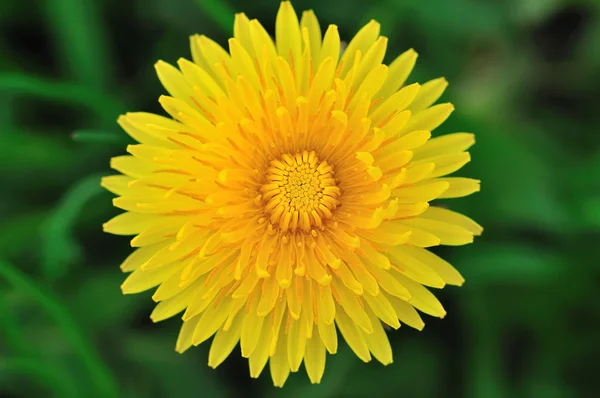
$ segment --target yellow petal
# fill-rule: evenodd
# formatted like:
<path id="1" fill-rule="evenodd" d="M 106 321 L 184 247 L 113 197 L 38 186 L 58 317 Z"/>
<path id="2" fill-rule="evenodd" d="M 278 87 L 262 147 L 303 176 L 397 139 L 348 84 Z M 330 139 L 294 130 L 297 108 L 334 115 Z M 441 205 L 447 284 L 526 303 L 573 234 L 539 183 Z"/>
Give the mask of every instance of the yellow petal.
<path id="1" fill-rule="evenodd" d="M 396 279 L 399 274 L 401 274 L 421 284 L 438 288 L 444 288 L 445 284 L 442 278 L 427 265 L 408 255 L 402 246 L 390 248 L 389 256 L 398 264 L 399 268 L 391 268 L 398 272 L 392 272 L 392 274 Z"/>
<path id="2" fill-rule="evenodd" d="M 185 263 L 175 263 L 170 266 L 147 270 L 142 270 L 140 269 L 133 272 L 129 275 L 121 286 L 122 292 L 125 294 L 130 294 L 142 292 L 158 285 L 167 279 L 177 271 L 184 267 Z"/>
<path id="3" fill-rule="evenodd" d="M 151 173 L 159 169 L 159 166 L 150 162 L 141 160 L 129 155 L 113 157 L 110 162 L 110 167 L 128 176 L 138 178 Z"/>
<path id="4" fill-rule="evenodd" d="M 431 268 L 435 272 L 448 284 L 460 286 L 464 283 L 464 279 L 458 271 L 450 264 L 436 255 L 427 250 L 415 247 L 405 247 L 404 249 L 405 253 Z"/>
<path id="5" fill-rule="evenodd" d="M 391 295 L 402 299 L 406 300 L 410 299 L 410 294 L 406 288 L 395 278 L 391 275 L 391 271 L 384 270 L 377 267 L 371 267 L 370 270 L 377 279 L 379 284 L 381 288 Z"/>
<path id="6" fill-rule="evenodd" d="M 436 236 L 440 239 L 442 245 L 462 245 L 474 242 L 473 241 L 473 234 L 469 231 L 459 226 L 435 220 L 422 218 L 411 219 L 402 221 L 402 224 L 406 225 L 412 228 L 420 229 Z"/>
<path id="7" fill-rule="evenodd" d="M 410 105 L 408 109 L 416 113 L 423 110 L 427 108 L 436 102 L 441 96 L 445 90 L 448 85 L 447 79 L 443 78 L 438 78 L 425 83 L 414 100 Z"/>
<path id="8" fill-rule="evenodd" d="M 444 182 L 448 184 L 448 189 L 439 195 L 438 198 L 455 198 L 467 196 L 475 192 L 480 192 L 480 181 L 475 179 L 456 177 L 450 177 L 448 178 L 438 178 L 432 181 Z"/>
<path id="9" fill-rule="evenodd" d="M 186 221 L 185 217 L 177 216 L 170 216 L 166 217 L 161 217 L 140 233 L 130 242 L 133 247 L 140 247 L 149 245 L 169 239 L 173 239 L 180 228 L 184 225 Z"/>
<path id="10" fill-rule="evenodd" d="M 181 287 L 181 276 L 184 269 L 181 269 L 173 274 L 173 275 L 164 281 L 155 292 L 151 298 L 156 302 L 163 301 L 171 298 L 183 291 L 187 287 Z M 144 247 L 136 250 L 139 251 L 146 249 L 148 247 Z M 202 277 L 202 281 L 206 280 Z"/>
<path id="11" fill-rule="evenodd" d="M 232 60 L 243 77 L 247 79 L 255 90 L 260 89 L 260 84 L 256 68 L 250 54 L 238 40 L 233 38 L 229 40 L 229 46 Z"/>
<path id="12" fill-rule="evenodd" d="M 471 160 L 470 154 L 467 152 L 460 152 L 458 153 L 451 153 L 443 155 L 428 158 L 423 160 L 422 162 L 429 163 L 434 163 L 435 167 L 433 171 L 429 174 L 429 178 L 441 177 L 452 173 L 458 170 L 467 163 Z M 415 162 L 415 166 L 421 164 L 420 162 Z"/>
<path id="13" fill-rule="evenodd" d="M 360 327 L 363 330 L 368 333 L 372 333 L 372 326 L 365 311 L 360 305 L 357 297 L 350 290 L 346 288 L 334 277 L 332 284 L 336 291 L 339 298 L 339 303 L 353 323 Z M 337 321 L 337 314 L 336 319 Z"/>
<path id="14" fill-rule="evenodd" d="M 319 334 L 319 336 L 322 340 L 327 350 L 331 354 L 336 354 L 338 345 L 337 334 L 336 329 L 334 323 L 327 324 L 324 320 L 319 313 L 319 321 L 317 325 Z M 314 334 L 312 338 L 315 338 Z"/>
<path id="15" fill-rule="evenodd" d="M 219 76 L 217 69 L 217 66 L 224 67 L 230 76 L 237 76 L 237 68 L 233 62 L 229 53 L 213 40 L 203 35 L 195 36 L 196 44 L 198 51 L 198 55 L 202 62 L 197 62 L 194 56 L 194 61 L 211 73 L 215 77 Z M 218 82 L 221 79 L 217 79 Z"/>
<path id="16" fill-rule="evenodd" d="M 276 25 L 275 29 L 276 33 L 276 43 L 278 54 L 290 62 L 293 56 L 294 62 L 299 62 L 301 54 L 301 33 L 297 15 L 289 1 L 282 1 L 276 19 Z"/>
<path id="17" fill-rule="evenodd" d="M 464 215 L 451 210 L 435 206 L 430 206 L 421 216 L 421 217 L 435 220 L 459 226 L 469 231 L 475 235 L 481 235 L 483 228 L 477 223 L 475 221 Z"/>
<path id="18" fill-rule="evenodd" d="M 136 113 L 128 113 L 119 117 L 117 121 L 120 126 L 126 131 L 128 135 L 138 142 L 153 145 L 159 145 L 172 148 L 176 145 L 166 139 L 166 135 L 160 132 L 160 130 L 156 127 L 163 125 L 163 123 L 170 124 L 179 124 L 176 122 L 163 117 L 148 113 L 138 112 Z"/>
<path id="19" fill-rule="evenodd" d="M 340 77 L 344 78 L 353 65 L 353 61 L 355 58 L 356 52 L 359 51 L 363 54 L 370 48 L 379 36 L 380 26 L 375 20 L 371 20 L 368 24 L 361 28 L 350 42 L 344 52 L 340 61 L 341 65 L 340 73 Z"/>
<path id="20" fill-rule="evenodd" d="M 388 67 L 381 64 L 384 58 L 387 47 L 388 41 L 387 37 L 380 36 L 371 47 L 366 50 L 365 56 L 362 58 L 360 66 L 355 77 L 354 86 L 355 88 L 359 86 L 364 78 L 378 68 L 382 74 L 380 76 L 381 81 L 377 85 L 370 93 L 369 97 L 373 97 L 379 90 L 386 79 Z M 381 66 L 385 66 L 385 69 L 380 68 Z"/>
<path id="21" fill-rule="evenodd" d="M 319 59 L 314 61 L 315 63 L 315 69 L 328 58 L 331 58 L 334 65 L 337 65 L 338 63 L 340 52 L 340 38 L 337 25 L 329 25 L 329 26 L 324 36 Z"/>
<path id="22" fill-rule="evenodd" d="M 258 378 L 262 372 L 269 358 L 269 349 L 270 345 L 273 335 L 273 328 L 268 326 L 263 330 L 263 334 L 259 340 L 255 349 L 252 353 L 249 358 L 249 362 L 250 374 L 252 378 Z"/>
<path id="23" fill-rule="evenodd" d="M 430 176 L 435 169 L 435 164 L 427 162 L 425 163 L 419 163 L 415 164 L 413 163 L 408 166 L 405 174 L 403 184 L 413 184 L 421 181 Z"/>
<path id="24" fill-rule="evenodd" d="M 297 320 L 291 319 L 287 333 L 287 353 L 288 361 L 291 371 L 295 372 L 298 370 L 303 358 L 305 350 L 307 337 L 306 322 L 302 319 Z"/>
<path id="25" fill-rule="evenodd" d="M 181 312 L 185 309 L 196 292 L 198 285 L 196 284 L 190 286 L 175 296 L 160 302 L 155 308 L 151 314 L 150 317 L 153 322 L 158 322 L 171 317 Z"/>
<path id="26" fill-rule="evenodd" d="M 196 64 L 180 57 L 178 64 L 185 78 L 191 86 L 199 88 L 201 92 L 211 98 L 215 99 L 220 96 L 225 95 L 221 88 L 218 84 L 208 72 Z"/>
<path id="27" fill-rule="evenodd" d="M 173 242 L 170 241 L 165 241 L 158 243 L 139 248 L 133 251 L 125 260 L 120 267 L 122 271 L 127 272 L 133 271 L 141 268 L 141 266 L 159 251 L 168 246 Z"/>
<path id="28" fill-rule="evenodd" d="M 254 350 L 259 340 L 265 317 L 257 315 L 257 310 L 259 299 L 258 297 L 253 297 L 248 312 L 245 316 L 242 327 L 240 343 L 243 357 L 248 358 Z"/>
<path id="29" fill-rule="evenodd" d="M 103 224 L 103 230 L 105 232 L 117 235 L 136 235 L 148 229 L 156 223 L 164 218 L 155 214 L 141 213 L 125 212 L 115 217 Z"/>
<path id="30" fill-rule="evenodd" d="M 399 88 L 403 86 L 415 65 L 418 54 L 412 49 L 410 49 L 399 56 L 390 64 L 387 79 L 383 86 L 377 94 L 377 97 L 387 98 L 396 92 Z"/>
<path id="31" fill-rule="evenodd" d="M 316 384 L 320 383 L 325 369 L 326 359 L 326 352 L 324 344 L 315 331 L 312 338 L 307 341 L 306 349 L 304 359 L 305 368 L 311 382 L 311 383 Z"/>
<path id="32" fill-rule="evenodd" d="M 330 285 L 320 286 L 318 287 L 319 292 L 317 296 L 318 304 L 318 309 L 319 319 L 321 319 L 327 324 L 331 324 L 335 317 L 335 305 L 332 294 Z"/>
<path id="33" fill-rule="evenodd" d="M 223 362 L 231 353 L 237 344 L 240 338 L 243 314 L 238 313 L 231 324 L 231 326 L 226 330 L 221 329 L 217 331 L 211 345 L 208 360 L 208 364 L 210 367 L 215 368 Z"/>
<path id="34" fill-rule="evenodd" d="M 201 314 L 197 325 L 194 331 L 192 339 L 193 345 L 198 345 L 205 341 L 218 331 L 222 326 L 228 316 L 232 301 L 227 297 L 215 305 L 211 305 Z"/>
<path id="35" fill-rule="evenodd" d="M 408 289 L 411 294 L 411 299 L 407 301 L 410 304 L 421 311 L 430 315 L 442 318 L 446 315 L 446 312 L 441 304 L 437 299 L 430 291 L 420 284 L 400 274 L 395 275 L 403 285 Z"/>
<path id="36" fill-rule="evenodd" d="M 257 314 L 260 316 L 265 316 L 271 312 L 275 306 L 275 305 L 280 293 L 280 291 L 277 280 L 273 275 L 267 279 L 264 280 L 263 285 L 262 292 L 259 303 L 257 309 Z"/>
<path id="37" fill-rule="evenodd" d="M 272 331 L 272 337 L 269 346 L 269 356 L 273 356 L 277 347 L 279 343 L 279 339 L 280 335 L 279 331 L 282 324 L 283 318 L 286 313 L 286 307 L 287 309 L 286 301 L 286 297 L 284 294 L 281 298 L 276 305 L 270 324 Z"/>
<path id="38" fill-rule="evenodd" d="M 362 294 L 364 289 L 360 283 L 356 279 L 348 267 L 344 262 L 341 262 L 337 270 L 334 271 L 336 277 L 340 279 L 344 286 L 343 289 L 349 289 L 356 294 Z"/>
<path id="39" fill-rule="evenodd" d="M 470 133 L 454 133 L 452 134 L 448 134 L 430 139 L 427 143 L 415 151 L 414 161 L 445 154 L 465 151 L 475 143 L 475 136 Z"/>
<path id="40" fill-rule="evenodd" d="M 364 337 L 370 351 L 377 360 L 384 365 L 390 365 L 393 361 L 392 349 L 385 331 L 381 323 L 373 313 L 369 312 L 369 316 L 374 327 L 374 332 L 371 334 L 365 334 Z"/>
<path id="41" fill-rule="evenodd" d="M 454 111 L 454 106 L 448 102 L 443 104 L 439 104 L 424 110 L 416 114 L 414 114 L 405 126 L 400 132 L 401 135 L 416 130 L 423 130 L 432 131 L 443 123 L 450 115 Z"/>
<path id="42" fill-rule="evenodd" d="M 176 344 L 176 350 L 178 353 L 182 353 L 192 346 L 192 339 L 194 331 L 200 319 L 199 315 L 187 321 L 184 321 L 179 333 L 178 338 Z"/>
<path id="43" fill-rule="evenodd" d="M 277 331 L 279 337 L 278 337 L 276 349 L 269 362 L 272 380 L 276 387 L 283 387 L 283 386 L 289 375 L 290 371 L 287 355 L 287 342 L 284 325 L 281 325 L 280 330 Z"/>
<path id="44" fill-rule="evenodd" d="M 180 99 L 193 106 L 193 102 L 191 99 L 194 95 L 193 89 L 192 89 L 182 73 L 175 67 L 163 61 L 158 61 L 155 65 L 156 72 L 162 84 L 171 96 Z"/>
<path id="45" fill-rule="evenodd" d="M 313 62 L 317 62 L 321 51 L 321 45 L 322 39 L 320 26 L 317 18 L 315 14 L 312 10 L 308 10 L 303 12 L 300 24 L 301 28 L 306 28 L 308 32 L 310 44 L 311 57 Z"/>
<path id="46" fill-rule="evenodd" d="M 394 309 L 398 318 L 405 324 L 418 330 L 422 330 L 424 327 L 424 323 L 418 313 L 413 306 L 404 300 L 397 297 L 391 296 L 386 296 L 388 300 Z"/>
<path id="47" fill-rule="evenodd" d="M 105 188 L 111 192 L 117 195 L 126 195 L 130 193 L 129 183 L 135 179 L 124 175 L 113 175 L 111 176 L 102 177 L 101 182 L 101 186 Z"/>
<path id="48" fill-rule="evenodd" d="M 400 203 L 404 204 L 405 203 L 428 202 L 439 197 L 448 189 L 450 185 L 446 180 L 431 180 L 416 184 L 413 186 L 399 188 L 394 191 L 394 198 L 398 199 Z"/>
<path id="49" fill-rule="evenodd" d="M 394 93 L 390 96 L 378 106 L 374 106 L 372 111 L 369 116 L 376 125 L 382 120 L 390 115 L 390 114 L 403 111 L 414 99 L 418 93 L 421 86 L 417 83 L 409 85 Z M 391 65 L 388 69 L 388 76 L 391 72 Z"/>
<path id="50" fill-rule="evenodd" d="M 367 310 L 366 311 L 370 318 L 374 333 L 378 326 L 381 326 L 381 320 L 396 330 L 400 327 L 400 324 L 393 308 L 383 294 L 379 294 L 375 296 L 368 294 L 364 294 L 362 297 L 366 302 L 376 317 L 371 316 L 371 311 Z"/>
<path id="51" fill-rule="evenodd" d="M 173 245 L 165 248 L 159 251 L 146 262 L 142 265 L 142 269 L 150 269 L 160 267 L 166 264 L 190 258 L 198 252 L 199 245 L 201 245 L 206 239 L 208 232 L 204 230 L 199 230 L 188 236 L 188 238 Z"/>
<path id="52" fill-rule="evenodd" d="M 345 312 L 342 308 L 338 308 L 335 321 L 341 334 L 355 354 L 364 362 L 369 362 L 371 358 L 370 352 L 362 332 Z M 368 317 L 365 313 L 365 315 L 369 321 Z"/>
<path id="53" fill-rule="evenodd" d="M 407 134 L 403 136 L 396 140 L 396 144 L 397 144 L 399 148 L 412 150 L 421 146 L 427 142 L 431 136 L 430 132 L 426 130 L 418 130 Z"/>
<path id="54" fill-rule="evenodd" d="M 253 44 L 255 54 L 261 55 L 265 54 L 267 58 L 262 60 L 261 66 L 265 62 L 270 64 L 274 63 L 277 57 L 276 49 L 272 39 L 268 33 L 262 25 L 256 20 L 252 20 L 250 23 L 250 33 Z M 266 54 L 263 52 L 266 47 Z"/>
<path id="55" fill-rule="evenodd" d="M 235 15 L 234 28 L 234 37 L 243 47 L 252 57 L 254 54 L 252 41 L 250 33 L 250 22 L 247 16 L 243 13 L 238 13 Z"/>

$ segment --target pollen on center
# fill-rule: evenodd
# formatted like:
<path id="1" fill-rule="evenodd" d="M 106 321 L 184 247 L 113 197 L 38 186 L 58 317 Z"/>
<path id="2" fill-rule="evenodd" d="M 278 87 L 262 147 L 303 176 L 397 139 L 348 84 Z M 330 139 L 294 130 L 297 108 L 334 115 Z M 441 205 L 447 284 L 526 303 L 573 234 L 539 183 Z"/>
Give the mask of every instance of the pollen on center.
<path id="1" fill-rule="evenodd" d="M 339 203 L 340 190 L 334 177 L 334 168 L 326 161 L 320 161 L 315 151 L 302 151 L 293 155 L 289 154 L 282 155 L 280 159 L 271 161 L 267 171 L 265 182 L 261 188 L 264 200 L 266 204 L 264 210 L 273 225 L 278 225 L 284 231 L 300 229 L 305 231 L 309 231 L 314 228 L 323 228 L 323 221 L 332 217 L 332 213 Z"/>

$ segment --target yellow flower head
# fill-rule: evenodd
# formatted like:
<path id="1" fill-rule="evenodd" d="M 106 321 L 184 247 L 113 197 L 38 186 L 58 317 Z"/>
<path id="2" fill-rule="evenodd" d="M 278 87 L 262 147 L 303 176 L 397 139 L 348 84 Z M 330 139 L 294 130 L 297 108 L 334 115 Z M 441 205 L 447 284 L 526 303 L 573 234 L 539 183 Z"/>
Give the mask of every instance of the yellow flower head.
<path id="1" fill-rule="evenodd" d="M 180 353 L 213 337 L 208 363 L 216 368 L 240 342 L 242 356 L 249 359 L 250 375 L 257 378 L 268 361 L 274 385 L 280 386 L 303 362 L 311 382 L 319 383 L 325 370 L 326 352 L 337 353 L 338 332 L 362 361 L 370 361 L 372 355 L 383 364 L 392 363 L 392 350 L 382 323 L 396 329 L 403 323 L 420 330 L 424 324 L 415 309 L 442 318 L 445 309 L 424 286 L 462 285 L 463 279 L 452 266 L 425 248 L 437 245 L 460 245 L 472 242 L 483 229 L 471 219 L 441 207 L 428 205 L 433 199 L 461 197 L 479 190 L 479 181 L 449 176 L 470 160 L 467 150 L 474 142 L 473 134 L 456 133 L 430 139 L 432 133 L 453 111 L 451 103 L 433 105 L 448 84 L 441 78 L 422 84 L 404 85 L 418 55 L 410 49 L 388 65 L 382 64 L 388 39 L 379 35 L 379 25 L 373 20 L 361 29 L 342 53 L 336 25 L 330 25 L 323 37 L 316 16 L 308 10 L 299 21 L 289 1 L 282 3 L 277 16 L 275 43 L 259 22 L 237 14 L 228 52 L 206 36 L 191 37 L 192 62 L 181 58 L 177 68 L 161 61 L 156 64 L 157 75 L 170 95 L 159 99 L 169 118 L 147 113 L 130 113 L 119 118 L 120 125 L 140 144 L 127 147 L 130 155 L 113 158 L 110 166 L 122 174 L 103 178 L 103 186 L 118 195 L 113 204 L 126 211 L 103 225 L 106 232 L 136 236 L 130 243 L 137 248 L 120 267 L 130 274 L 122 286 L 123 293 L 135 293 L 159 286 L 152 298 L 159 303 L 150 317 L 157 322 L 185 311 L 176 348 Z"/>

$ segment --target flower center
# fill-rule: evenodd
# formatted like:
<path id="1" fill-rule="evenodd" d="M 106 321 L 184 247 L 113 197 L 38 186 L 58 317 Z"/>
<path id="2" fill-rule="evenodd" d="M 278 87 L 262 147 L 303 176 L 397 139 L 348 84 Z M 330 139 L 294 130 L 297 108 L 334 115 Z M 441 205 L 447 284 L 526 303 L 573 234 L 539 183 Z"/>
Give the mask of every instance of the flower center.
<path id="1" fill-rule="evenodd" d="M 267 172 L 266 181 L 261 190 L 264 199 L 267 203 L 264 211 L 270 215 L 270 221 L 275 225 L 279 225 L 283 231 L 301 229 L 309 232 L 313 227 L 322 227 L 324 220 L 332 217 L 332 212 L 338 204 L 340 190 L 336 185 L 333 167 L 325 161 L 320 161 L 314 151 L 304 151 L 295 155 L 283 154 L 280 160 L 271 161 Z"/>

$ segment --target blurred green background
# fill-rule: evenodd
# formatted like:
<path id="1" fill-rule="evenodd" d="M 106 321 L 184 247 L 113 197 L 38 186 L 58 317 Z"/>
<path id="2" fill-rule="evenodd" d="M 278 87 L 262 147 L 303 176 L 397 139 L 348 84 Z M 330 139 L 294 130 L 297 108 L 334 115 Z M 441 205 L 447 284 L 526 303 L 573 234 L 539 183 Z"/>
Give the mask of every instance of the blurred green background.
<path id="1" fill-rule="evenodd" d="M 314 9 L 324 27 L 335 22 L 346 40 L 372 17 L 382 23 L 382 33 L 390 38 L 389 58 L 411 47 L 421 54 L 411 82 L 446 76 L 451 84 L 443 99 L 455 103 L 457 110 L 436 134 L 460 131 L 477 133 L 472 162 L 459 175 L 482 179 L 482 193 L 445 203 L 475 218 L 486 230 L 473 246 L 436 250 L 455 264 L 468 281 L 461 289 L 450 287 L 438 293 L 448 312 L 445 320 L 426 318 L 427 327 L 421 333 L 405 327 L 390 335 L 395 355 L 394 365 L 364 364 L 343 344 L 337 356 L 329 357 L 323 384 L 311 387 L 303 370 L 289 378 L 284 390 L 273 389 L 267 368 L 259 380 L 250 380 L 246 362 L 237 351 L 215 371 L 207 367 L 208 344 L 179 355 L 173 350 L 180 322 L 177 318 L 155 325 L 148 319 L 152 308 L 151 293 L 122 297 L 119 286 L 124 278 L 118 267 L 130 249 L 127 238 L 103 235 L 100 224 L 119 212 L 111 206 L 111 195 L 99 188 L 99 176 L 109 173 L 109 157 L 124 153 L 128 140 L 115 123 L 118 114 L 130 110 L 161 112 L 156 98 L 163 92 L 152 66 L 157 59 L 174 62 L 181 56 L 189 58 L 188 36 L 200 32 L 225 45 L 232 31 L 233 13 L 243 11 L 273 32 L 278 1 L 272 0 L 2 0 L 0 10 L 0 397 L 395 397 L 595 397 L 600 389 L 600 301 L 597 296 L 600 284 L 600 2 L 596 0 L 360 0 L 294 1 L 295 10 Z"/>

